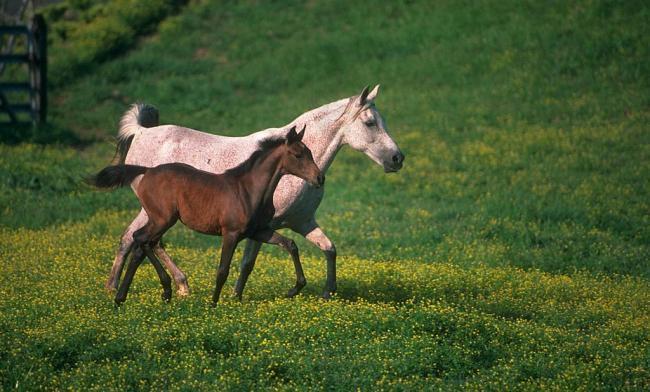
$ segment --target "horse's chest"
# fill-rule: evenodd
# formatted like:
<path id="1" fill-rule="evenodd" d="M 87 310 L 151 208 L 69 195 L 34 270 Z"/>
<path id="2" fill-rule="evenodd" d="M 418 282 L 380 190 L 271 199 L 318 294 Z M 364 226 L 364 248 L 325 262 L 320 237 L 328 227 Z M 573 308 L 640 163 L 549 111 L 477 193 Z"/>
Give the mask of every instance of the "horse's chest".
<path id="1" fill-rule="evenodd" d="M 290 227 L 302 222 L 313 217 L 323 198 L 324 194 L 324 188 L 314 188 L 304 184 L 303 189 L 294 193 L 280 194 L 276 193 L 274 197 L 275 215 L 270 225 L 275 228 L 286 227 Z"/>

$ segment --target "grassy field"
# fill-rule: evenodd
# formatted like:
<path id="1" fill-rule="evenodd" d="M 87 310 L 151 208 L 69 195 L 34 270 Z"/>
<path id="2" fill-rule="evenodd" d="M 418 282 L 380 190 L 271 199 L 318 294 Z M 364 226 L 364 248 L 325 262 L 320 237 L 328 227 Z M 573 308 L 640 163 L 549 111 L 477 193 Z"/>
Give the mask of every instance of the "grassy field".
<path id="1" fill-rule="evenodd" d="M 148 33 L 105 54 L 69 61 L 84 72 L 63 74 L 50 93 L 50 126 L 36 131 L 4 130 L 0 153 L 0 334 L 0 381 L 3 389 L 136 390 L 140 389 L 227 390 L 274 389 L 443 389 L 646 390 L 650 388 L 650 69 L 650 8 L 645 2 L 587 1 L 567 2 L 509 1 L 428 1 L 386 2 L 355 1 L 267 2 L 192 1 L 153 29 L 152 23 L 183 2 L 156 2 L 162 12 L 133 11 L 150 23 L 134 33 Z M 339 293 L 331 302 L 318 298 L 325 281 L 325 262 L 320 252 L 294 234 L 303 256 L 308 285 L 296 300 L 282 298 L 292 284 L 293 268 L 284 253 L 264 246 L 242 303 L 227 298 L 214 310 L 209 305 L 220 240 L 176 227 L 167 235 L 168 251 L 189 277 L 193 295 L 162 304 L 157 276 L 148 264 L 138 272 L 126 304 L 118 312 L 103 288 L 121 232 L 138 211 L 138 202 L 129 190 L 101 194 L 82 185 L 80 179 L 110 162 L 119 117 L 131 101 L 145 101 L 159 107 L 162 121 L 235 136 L 286 123 L 311 108 L 358 93 L 365 84 L 382 83 L 377 105 L 406 158 L 404 170 L 389 176 L 362 154 L 344 147 L 328 173 L 327 193 L 317 218 L 338 248 Z M 54 50 L 53 63 L 63 64 L 73 50 Z M 85 28 L 103 37 L 91 21 Z M 234 265 L 229 286 L 238 275 Z"/>

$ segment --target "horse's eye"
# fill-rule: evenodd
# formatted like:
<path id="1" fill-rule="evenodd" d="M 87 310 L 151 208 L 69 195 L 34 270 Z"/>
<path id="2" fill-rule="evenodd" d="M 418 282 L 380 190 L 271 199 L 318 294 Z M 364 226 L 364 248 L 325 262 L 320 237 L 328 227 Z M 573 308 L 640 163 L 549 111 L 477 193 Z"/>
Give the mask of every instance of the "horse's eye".
<path id="1" fill-rule="evenodd" d="M 365 121 L 365 125 L 369 127 L 371 127 L 375 125 L 376 125 L 376 123 L 374 119 L 369 119 Z"/>

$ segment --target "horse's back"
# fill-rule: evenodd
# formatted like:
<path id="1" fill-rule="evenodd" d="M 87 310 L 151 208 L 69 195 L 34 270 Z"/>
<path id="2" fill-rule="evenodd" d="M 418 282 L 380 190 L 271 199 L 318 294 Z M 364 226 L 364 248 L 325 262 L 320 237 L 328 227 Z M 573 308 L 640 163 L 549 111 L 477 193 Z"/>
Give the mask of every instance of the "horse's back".
<path id="1" fill-rule="evenodd" d="M 214 173 L 221 173 L 241 163 L 257 149 L 257 142 L 252 136 L 240 137 L 232 137 L 216 135 L 174 125 L 164 125 L 152 128 L 146 128 L 139 133 L 135 135 L 128 152 L 125 162 L 129 164 L 135 164 L 148 167 L 153 167 L 163 164 L 177 162 L 185 163 L 202 170 Z"/>

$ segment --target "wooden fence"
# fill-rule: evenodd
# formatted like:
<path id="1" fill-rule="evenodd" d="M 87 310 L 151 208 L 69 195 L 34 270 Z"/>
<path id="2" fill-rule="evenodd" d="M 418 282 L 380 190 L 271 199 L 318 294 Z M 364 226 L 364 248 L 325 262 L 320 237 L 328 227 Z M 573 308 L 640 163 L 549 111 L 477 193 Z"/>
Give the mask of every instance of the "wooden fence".
<path id="1" fill-rule="evenodd" d="M 33 124 L 37 124 L 46 122 L 47 104 L 47 32 L 44 18 L 40 15 L 36 14 L 28 25 L 22 25 L 0 26 L 0 36 L 9 36 L 7 40 L 13 42 L 17 37 L 24 36 L 26 44 L 18 53 L 14 51 L 13 45 L 9 45 L 7 51 L 0 54 L 0 65 L 4 70 L 5 64 L 20 63 L 28 63 L 28 73 L 23 80 L 0 81 L 0 114 L 4 113 L 8 117 L 8 121 L 0 120 L 0 124 L 13 124 L 21 122 L 20 113 L 28 113 Z M 10 94 L 16 92 L 27 92 L 29 96 L 29 102 L 10 102 Z"/>

